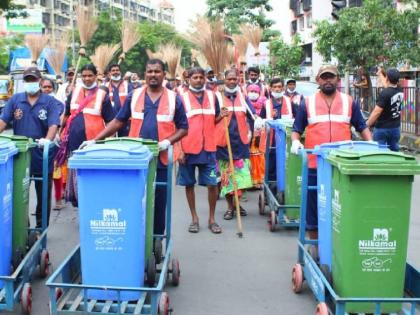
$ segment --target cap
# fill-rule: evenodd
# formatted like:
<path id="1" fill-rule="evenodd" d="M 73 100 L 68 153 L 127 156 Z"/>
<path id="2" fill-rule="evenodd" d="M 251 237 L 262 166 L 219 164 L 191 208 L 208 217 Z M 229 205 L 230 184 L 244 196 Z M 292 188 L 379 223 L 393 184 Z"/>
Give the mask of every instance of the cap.
<path id="1" fill-rule="evenodd" d="M 292 78 L 289 78 L 285 80 L 285 82 L 286 86 L 289 82 L 293 82 L 296 83 L 296 80 Z"/>
<path id="2" fill-rule="evenodd" d="M 211 73 L 209 72 L 214 72 L 212 68 L 210 67 L 208 67 L 205 71 L 206 74 Z"/>
<path id="3" fill-rule="evenodd" d="M 40 72 L 37 67 L 29 67 L 25 69 L 23 73 L 23 79 L 27 78 L 28 77 L 33 77 L 37 79 L 40 79 L 42 77 Z"/>
<path id="4" fill-rule="evenodd" d="M 391 68 L 386 71 L 386 75 L 388 79 L 391 83 L 397 83 L 399 81 L 400 77 L 400 73 L 397 69 L 393 68 Z"/>
<path id="5" fill-rule="evenodd" d="M 67 74 L 72 73 L 74 74 L 75 72 L 75 68 L 73 67 L 69 67 L 67 71 Z"/>
<path id="6" fill-rule="evenodd" d="M 325 65 L 321 66 L 318 72 L 317 77 L 318 77 L 325 73 L 330 73 L 335 75 L 338 76 L 339 74 L 337 67 L 333 65 Z"/>

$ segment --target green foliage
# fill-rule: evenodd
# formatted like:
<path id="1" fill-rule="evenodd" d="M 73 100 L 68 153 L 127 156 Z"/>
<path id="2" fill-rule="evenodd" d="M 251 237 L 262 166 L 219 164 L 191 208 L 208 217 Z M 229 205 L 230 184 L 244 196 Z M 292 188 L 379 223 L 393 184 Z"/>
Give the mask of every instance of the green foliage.
<path id="1" fill-rule="evenodd" d="M 274 21 L 267 18 L 265 13 L 273 10 L 269 3 L 269 0 L 207 0 L 208 9 L 207 16 L 211 18 L 220 17 L 225 21 L 225 25 L 230 34 L 239 33 L 239 25 L 242 23 L 248 23 L 260 26 L 264 31 L 263 40 L 268 40 L 275 35 L 279 35 L 279 32 L 273 31 L 268 29 L 274 24 Z"/>
<path id="2" fill-rule="evenodd" d="M 9 55 L 10 51 L 15 49 L 18 47 L 23 45 L 23 35 L 20 35 L 16 36 L 10 36 L 0 37 L 0 74 L 3 74 L 8 72 L 7 65 L 8 67 Z"/>
<path id="3" fill-rule="evenodd" d="M 279 37 L 270 42 L 271 68 L 272 76 L 289 77 L 296 77 L 299 73 L 303 55 L 303 51 L 299 37 L 295 36 L 292 43 L 290 45 L 284 42 L 282 38 Z"/>
<path id="4" fill-rule="evenodd" d="M 317 49 L 325 60 L 329 61 L 333 58 L 337 59 L 341 66 L 351 69 L 359 67 L 367 68 L 382 63 L 386 66 L 395 66 L 402 63 L 420 64 L 419 37 L 417 30 L 420 14 L 419 10 L 410 9 L 402 12 L 396 10 L 392 5 L 393 0 L 365 0 L 362 7 L 347 8 L 340 11 L 339 20 L 333 23 L 325 20 L 317 23 L 314 36 L 317 40 Z"/>
<path id="5" fill-rule="evenodd" d="M 11 0 L 1 0 L 0 3 L 0 14 L 1 16 L 4 12 L 4 17 L 7 19 L 15 18 L 20 17 L 28 17 L 28 12 L 24 11 L 25 7 L 24 5 L 18 5 L 14 4 Z"/>

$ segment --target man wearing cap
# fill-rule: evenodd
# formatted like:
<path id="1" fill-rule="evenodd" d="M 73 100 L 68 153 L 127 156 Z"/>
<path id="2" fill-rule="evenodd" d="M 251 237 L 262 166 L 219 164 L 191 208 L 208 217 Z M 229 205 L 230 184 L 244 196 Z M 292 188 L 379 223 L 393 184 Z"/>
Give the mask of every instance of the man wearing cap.
<path id="1" fill-rule="evenodd" d="M 56 96 L 57 99 L 64 104 L 66 101 L 68 96 L 72 91 L 72 86 L 71 84 L 75 74 L 75 68 L 73 67 L 69 67 L 66 76 L 66 82 L 60 85 L 57 91 Z"/>
<path id="2" fill-rule="evenodd" d="M 24 88 L 25 92 L 14 94 L 6 105 L 0 118 L 0 132 L 4 131 L 8 123 L 13 122 L 13 130 L 14 134 L 28 137 L 37 141 L 39 148 L 33 148 L 32 153 L 31 168 L 30 172 L 32 176 L 38 177 L 42 177 L 42 163 L 43 151 L 42 147 L 54 139 L 60 122 L 60 113 L 61 109 L 57 104 L 57 100 L 53 97 L 41 92 L 40 88 L 41 72 L 35 67 L 30 67 L 23 72 Z M 35 181 L 35 187 L 37 196 L 36 217 L 36 227 L 39 228 L 42 224 L 42 181 Z M 47 224 L 48 226 L 51 203 L 51 195 L 54 148 L 50 151 L 48 186 Z"/>
<path id="3" fill-rule="evenodd" d="M 386 75 L 386 85 L 387 87 L 380 92 L 377 103 L 370 116 L 367 122 L 368 127 L 375 127 L 373 134 L 373 139 L 379 143 L 388 145 L 392 151 L 399 151 L 400 130 L 401 118 L 400 114 L 401 112 L 401 107 L 404 97 L 403 91 L 398 85 L 400 74 L 397 69 L 392 68 L 387 70 Z"/>
<path id="4" fill-rule="evenodd" d="M 217 91 L 217 80 L 214 73 L 213 69 L 209 67 L 210 68 L 207 68 L 205 72 L 206 76 L 206 89 L 215 92 Z"/>
<path id="5" fill-rule="evenodd" d="M 301 103 L 304 99 L 296 90 L 296 80 L 292 78 L 288 78 L 290 79 L 286 79 L 286 90 L 282 99 L 282 108 L 283 110 L 287 110 L 288 112 L 287 114 L 293 116 L 291 117 L 295 117 L 297 109 Z"/>
<path id="6" fill-rule="evenodd" d="M 339 79 L 339 74 L 337 68 L 331 65 L 325 65 L 319 69 L 316 80 L 319 85 L 320 90 L 313 95 L 306 98 L 305 103 L 299 106 L 293 127 L 291 153 L 298 154 L 301 148 L 312 149 L 317 145 L 338 141 L 351 140 L 351 126 L 354 126 L 361 135 L 364 140 L 372 140 L 371 134 L 361 114 L 359 105 L 348 95 L 337 91 L 337 86 Z M 308 202 L 306 220 L 306 225 L 310 239 L 316 239 L 318 236 L 317 229 L 318 225 L 317 206 L 317 192 L 311 189 L 308 193 Z M 316 155 L 308 154 L 308 186 L 317 186 L 316 159 Z M 305 147 L 300 141 L 301 136 L 306 130 L 305 139 Z"/>
<path id="7" fill-rule="evenodd" d="M 249 67 L 248 70 L 248 81 L 246 87 L 243 88 L 245 95 L 246 93 L 246 88 L 249 86 L 247 85 L 255 84 L 259 86 L 260 88 L 260 96 L 268 98 L 268 92 L 266 88 L 264 83 L 260 81 L 260 71 L 259 67 Z"/>

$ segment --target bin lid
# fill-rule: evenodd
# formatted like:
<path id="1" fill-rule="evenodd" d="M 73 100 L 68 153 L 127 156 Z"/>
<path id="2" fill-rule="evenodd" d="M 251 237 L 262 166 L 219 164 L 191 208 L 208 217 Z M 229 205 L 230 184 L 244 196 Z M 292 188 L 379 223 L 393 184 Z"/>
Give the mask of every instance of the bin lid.
<path id="1" fill-rule="evenodd" d="M 97 141 L 97 143 L 101 143 L 120 142 L 126 144 L 133 144 L 135 145 L 142 144 L 148 147 L 149 149 L 153 154 L 156 158 L 159 154 L 158 143 L 158 141 L 147 139 L 140 138 L 124 137 L 111 137 L 101 141 Z"/>
<path id="2" fill-rule="evenodd" d="M 139 144 L 135 146 L 121 143 L 106 143 L 104 144 L 95 144 L 84 149 L 74 151 L 72 156 L 69 160 L 69 167 L 76 169 L 147 169 L 149 166 L 149 162 L 153 156 L 147 146 Z"/>
<path id="3" fill-rule="evenodd" d="M 16 135 L 4 134 L 0 134 L 0 139 L 6 141 L 11 141 L 15 143 L 17 148 L 18 148 L 19 152 L 25 152 L 36 145 L 31 138 L 25 137 L 27 136 Z"/>
<path id="4" fill-rule="evenodd" d="M 271 120 L 267 121 L 270 127 L 275 128 L 281 130 L 286 130 L 286 128 L 291 128 L 293 127 L 294 119 L 277 119 L 275 120 Z"/>
<path id="5" fill-rule="evenodd" d="M 7 162 L 11 156 L 12 156 L 18 153 L 18 150 L 15 144 L 15 143 L 9 141 L 0 139 L 0 164 L 3 164 Z"/>
<path id="6" fill-rule="evenodd" d="M 344 141 L 340 141 L 329 143 L 325 143 L 320 145 L 316 145 L 312 153 L 316 155 L 321 155 L 324 157 L 326 157 L 332 149 L 348 149 L 356 151 L 367 151 L 384 150 L 388 149 L 387 145 L 382 145 L 377 142 L 373 141 L 357 141 L 348 140 Z"/>
<path id="7" fill-rule="evenodd" d="M 415 157 L 398 152 L 384 150 L 374 151 L 357 151 L 349 149 L 338 149 L 330 152 L 327 159 L 333 166 L 337 167 L 341 173 L 351 175 L 411 175 L 420 174 L 420 167 Z"/>

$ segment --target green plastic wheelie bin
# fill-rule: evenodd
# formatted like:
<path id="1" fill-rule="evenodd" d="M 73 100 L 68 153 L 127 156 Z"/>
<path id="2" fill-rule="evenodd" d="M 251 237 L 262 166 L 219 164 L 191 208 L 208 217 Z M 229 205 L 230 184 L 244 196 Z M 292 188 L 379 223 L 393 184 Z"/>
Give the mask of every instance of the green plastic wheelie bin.
<path id="1" fill-rule="evenodd" d="M 12 238 L 13 260 L 14 268 L 18 265 L 20 261 L 26 253 L 27 247 L 28 231 L 27 233 L 28 225 L 29 196 L 30 178 L 30 173 L 31 153 L 30 148 L 34 146 L 32 139 L 22 136 L 1 134 L 0 137 L 3 141 L 13 141 L 18 149 L 18 154 L 14 157 L 13 178 L 13 231 Z"/>
<path id="2" fill-rule="evenodd" d="M 155 185 L 155 181 L 157 164 L 157 159 L 159 154 L 157 141 L 138 138 L 122 137 L 118 138 L 108 138 L 103 141 L 107 143 L 116 142 L 126 143 L 141 144 L 147 146 L 152 153 L 154 157 L 150 160 L 147 181 L 146 212 L 146 230 L 145 259 L 147 260 L 151 255 L 153 251 L 153 240 L 154 218 Z"/>
<path id="3" fill-rule="evenodd" d="M 334 288 L 339 296 L 346 297 L 367 298 L 372 297 L 383 298 L 399 298 L 403 297 L 406 264 L 412 185 L 415 174 L 420 174 L 420 167 L 415 157 L 389 151 L 373 151 L 369 152 L 346 150 L 333 150 L 327 159 L 333 166 L 331 203 L 332 209 L 332 243 L 333 247 L 332 258 L 332 276 Z M 347 303 L 346 312 L 353 313 L 375 313 L 375 303 Z M 402 308 L 400 303 L 384 303 L 381 308 L 381 313 L 397 313 Z"/>

